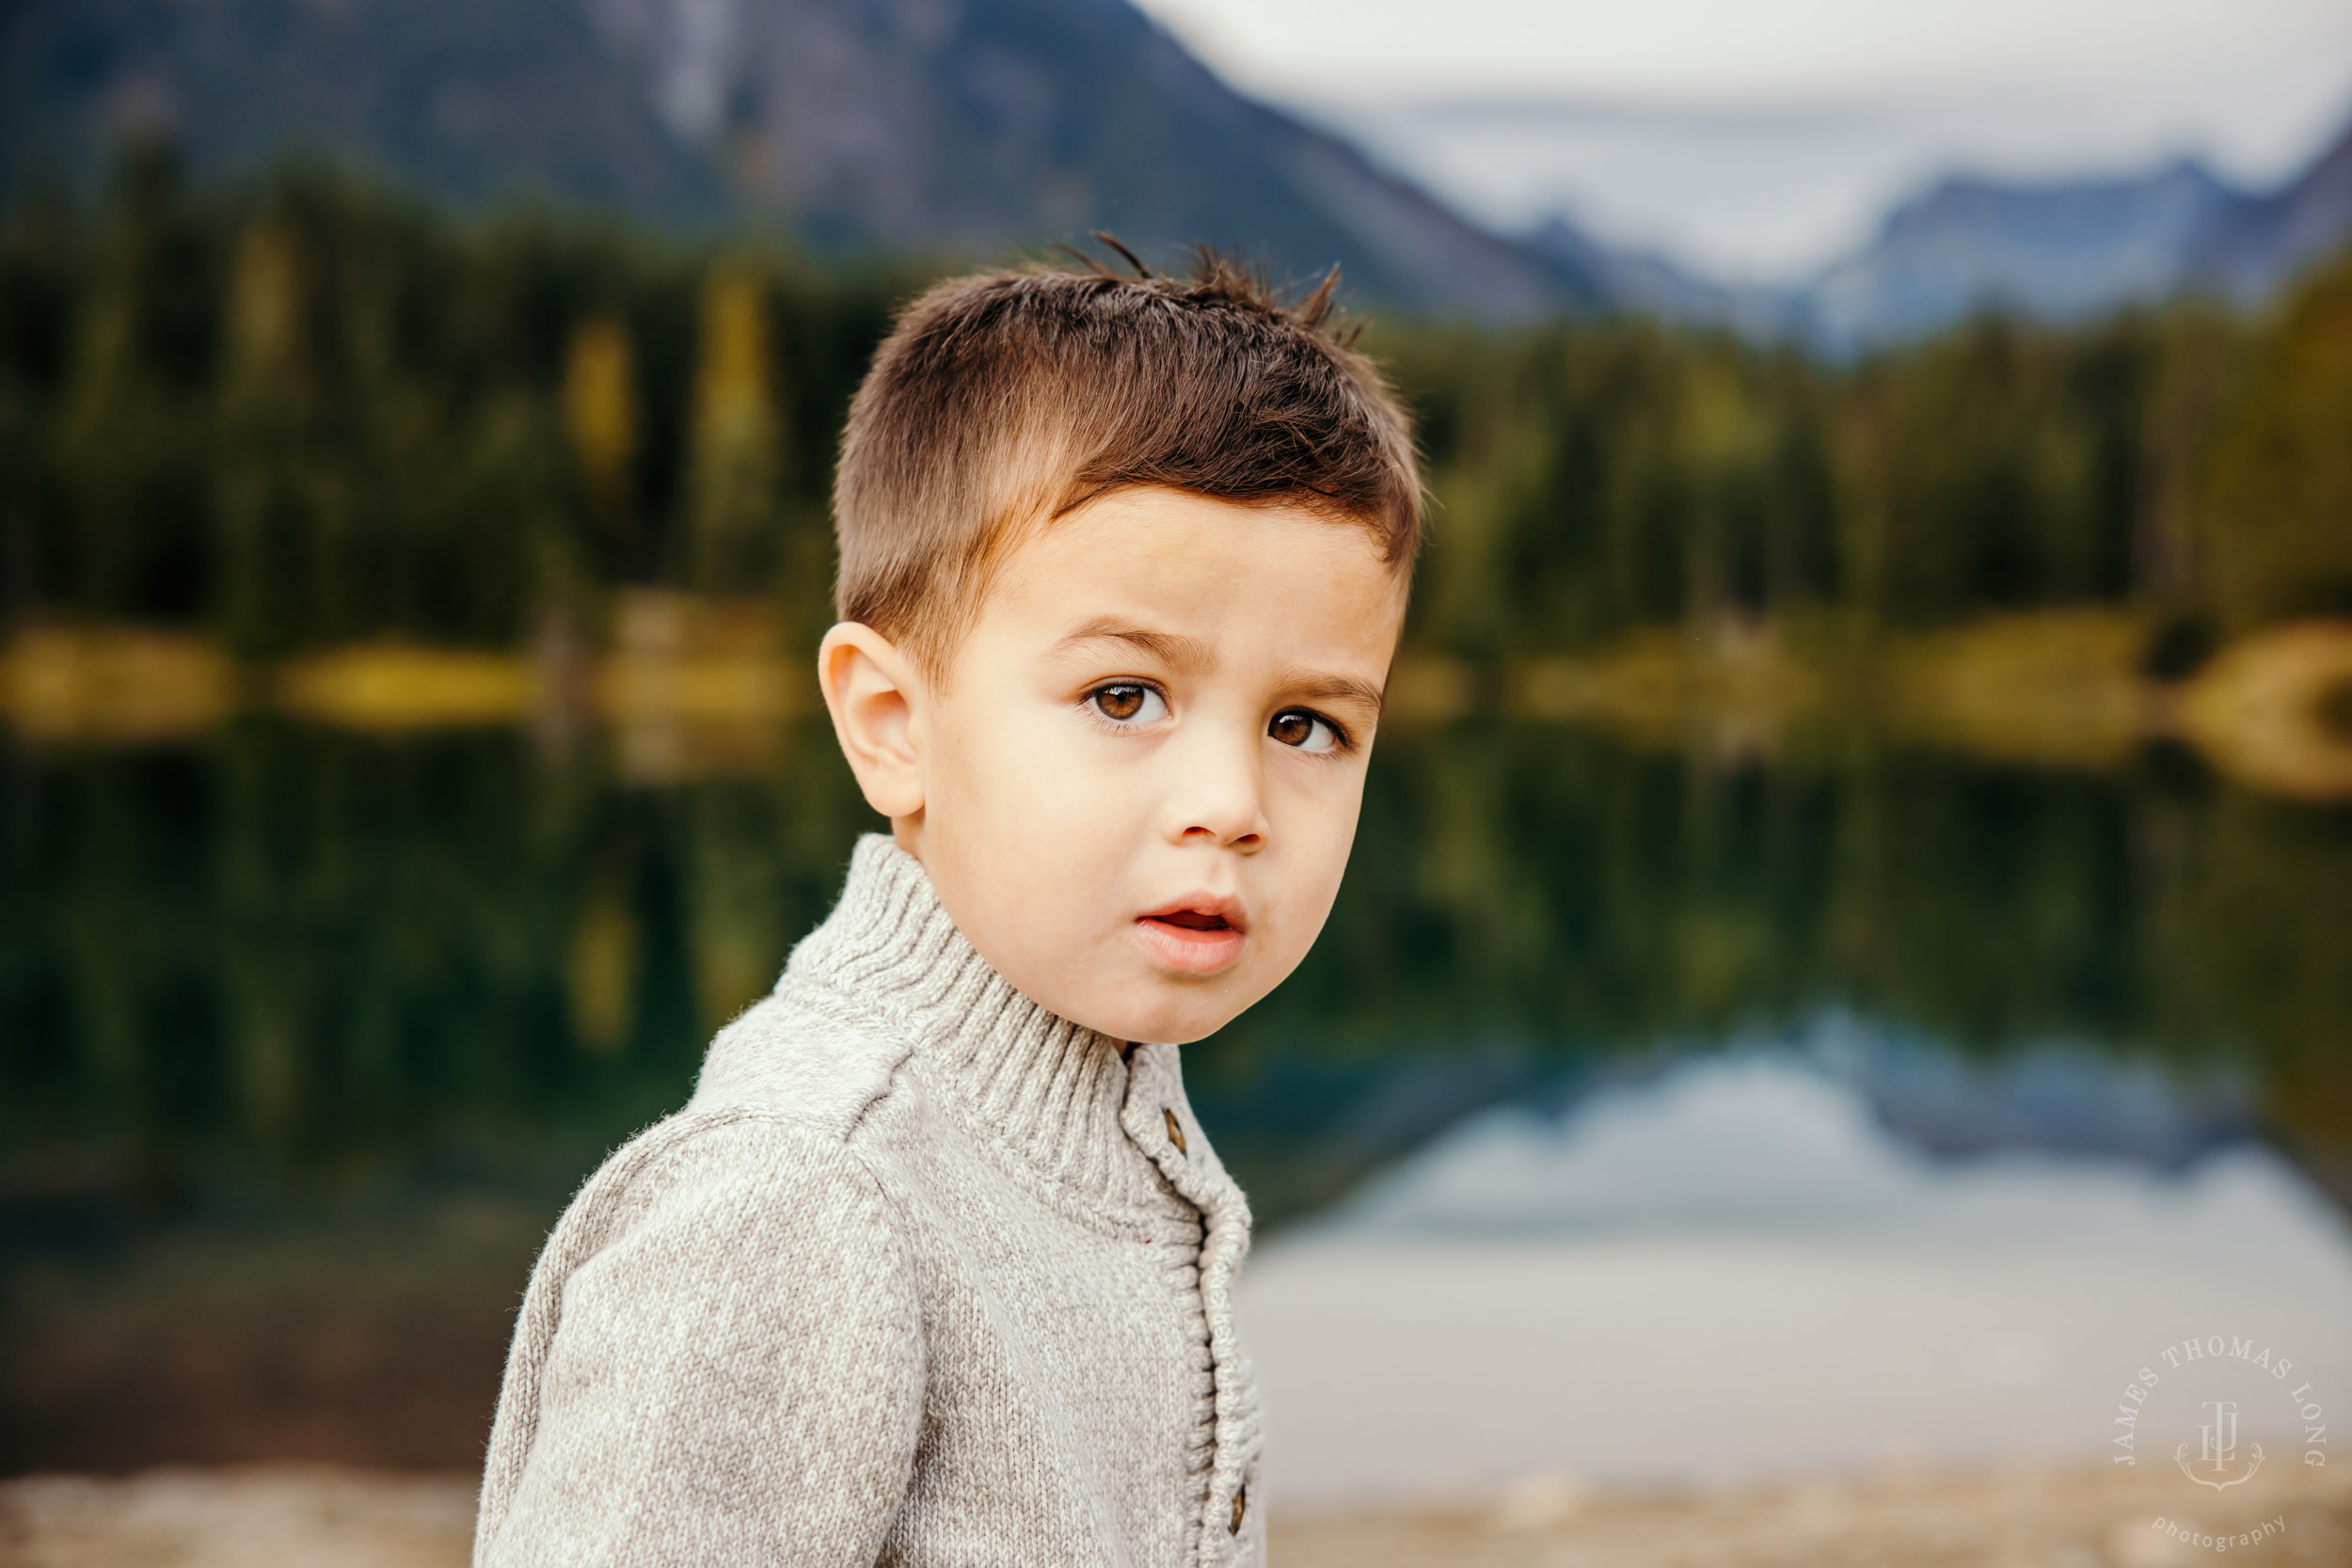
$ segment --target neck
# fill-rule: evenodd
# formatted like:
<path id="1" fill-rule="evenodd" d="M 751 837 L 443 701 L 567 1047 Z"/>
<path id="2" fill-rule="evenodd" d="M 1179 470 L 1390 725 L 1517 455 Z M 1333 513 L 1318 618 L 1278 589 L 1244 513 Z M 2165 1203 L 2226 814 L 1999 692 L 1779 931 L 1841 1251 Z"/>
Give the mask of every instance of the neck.
<path id="1" fill-rule="evenodd" d="M 1167 1200 L 1167 1187 L 1152 1164 L 1121 1130 L 1135 1047 L 1057 1016 L 1012 987 L 970 944 L 941 905 L 919 861 L 891 839 L 872 834 L 859 841 L 840 903 L 827 920 L 794 950 L 779 991 L 808 987 L 862 1010 L 913 1046 L 912 1065 L 940 1105 L 975 1134 L 1056 1183 L 1093 1202 L 1119 1207 L 1158 1207 Z"/>

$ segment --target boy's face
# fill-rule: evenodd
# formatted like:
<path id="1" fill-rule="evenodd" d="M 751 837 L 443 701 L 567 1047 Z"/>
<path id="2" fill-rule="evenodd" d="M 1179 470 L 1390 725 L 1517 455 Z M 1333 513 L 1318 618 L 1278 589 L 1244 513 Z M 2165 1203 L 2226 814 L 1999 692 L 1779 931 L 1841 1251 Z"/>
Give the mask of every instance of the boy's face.
<path id="1" fill-rule="evenodd" d="M 1113 492 L 1060 518 L 1011 550 L 941 683 L 926 683 L 899 651 L 865 626 L 836 626 L 819 657 L 829 706 L 868 800 L 891 818 L 899 842 L 921 860 L 956 926 L 1006 979 L 1054 1012 L 1119 1038 L 1181 1043 L 1210 1034 L 1266 993 L 1301 960 L 1327 915 L 1348 858 L 1386 675 L 1402 624 L 1406 584 L 1363 529 L 1288 507 L 1242 506 L 1168 489 Z"/>

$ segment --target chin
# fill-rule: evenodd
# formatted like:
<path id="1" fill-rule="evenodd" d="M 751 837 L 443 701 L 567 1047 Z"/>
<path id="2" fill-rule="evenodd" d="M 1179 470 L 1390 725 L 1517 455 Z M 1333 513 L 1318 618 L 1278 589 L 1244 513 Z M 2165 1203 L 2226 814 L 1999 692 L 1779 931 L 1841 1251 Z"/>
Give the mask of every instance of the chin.
<path id="1" fill-rule="evenodd" d="M 1196 992 L 1169 998 L 1157 1005 L 1105 1008 L 1105 1021 L 1089 1025 L 1101 1033 L 1124 1040 L 1174 1045 L 1190 1044 L 1216 1032 L 1247 1007 L 1227 1006 L 1227 998 L 1211 999 Z"/>

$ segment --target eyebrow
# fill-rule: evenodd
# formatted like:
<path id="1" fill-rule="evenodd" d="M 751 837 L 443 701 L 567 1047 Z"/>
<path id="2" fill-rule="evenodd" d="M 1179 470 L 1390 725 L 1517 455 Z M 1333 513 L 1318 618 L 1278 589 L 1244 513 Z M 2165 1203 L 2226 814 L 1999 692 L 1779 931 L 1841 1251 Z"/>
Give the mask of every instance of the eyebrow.
<path id="1" fill-rule="evenodd" d="M 1376 717 L 1384 710 L 1385 693 L 1382 689 L 1357 678 L 1315 673 L 1299 673 L 1285 681 L 1283 686 L 1307 700 L 1353 702 L 1366 706 Z"/>
<path id="2" fill-rule="evenodd" d="M 1200 670 L 1213 669 L 1217 661 L 1212 648 L 1198 640 L 1179 634 L 1159 631 L 1105 616 L 1087 623 L 1059 641 L 1057 651 L 1090 642 L 1112 641 L 1131 646 L 1173 667 Z"/>

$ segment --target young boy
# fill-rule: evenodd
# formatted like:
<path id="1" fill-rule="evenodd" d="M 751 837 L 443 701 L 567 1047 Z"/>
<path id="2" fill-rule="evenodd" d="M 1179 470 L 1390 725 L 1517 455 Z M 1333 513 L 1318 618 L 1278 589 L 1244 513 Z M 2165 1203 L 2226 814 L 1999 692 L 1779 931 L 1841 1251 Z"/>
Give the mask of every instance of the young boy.
<path id="1" fill-rule="evenodd" d="M 907 309 L 854 401 L 836 482 L 840 616 L 819 651 L 819 677 L 840 747 L 891 834 L 861 841 L 834 912 L 796 948 L 774 991 L 718 1035 L 689 1106 L 623 1147 L 588 1182 L 552 1233 L 525 1298 L 488 1452 L 474 1555 L 477 1564 L 1209 1565 L 1263 1560 L 1259 1406 L 1230 1312 L 1249 1212 L 1185 1102 L 1177 1047 L 1218 1029 L 1289 974 L 1318 933 L 1342 879 L 1419 536 L 1418 486 L 1407 422 L 1369 363 L 1327 335 L 1329 286 L 1289 310 L 1214 257 L 1191 281 L 1046 273 L 975 277 L 936 286 Z"/>

